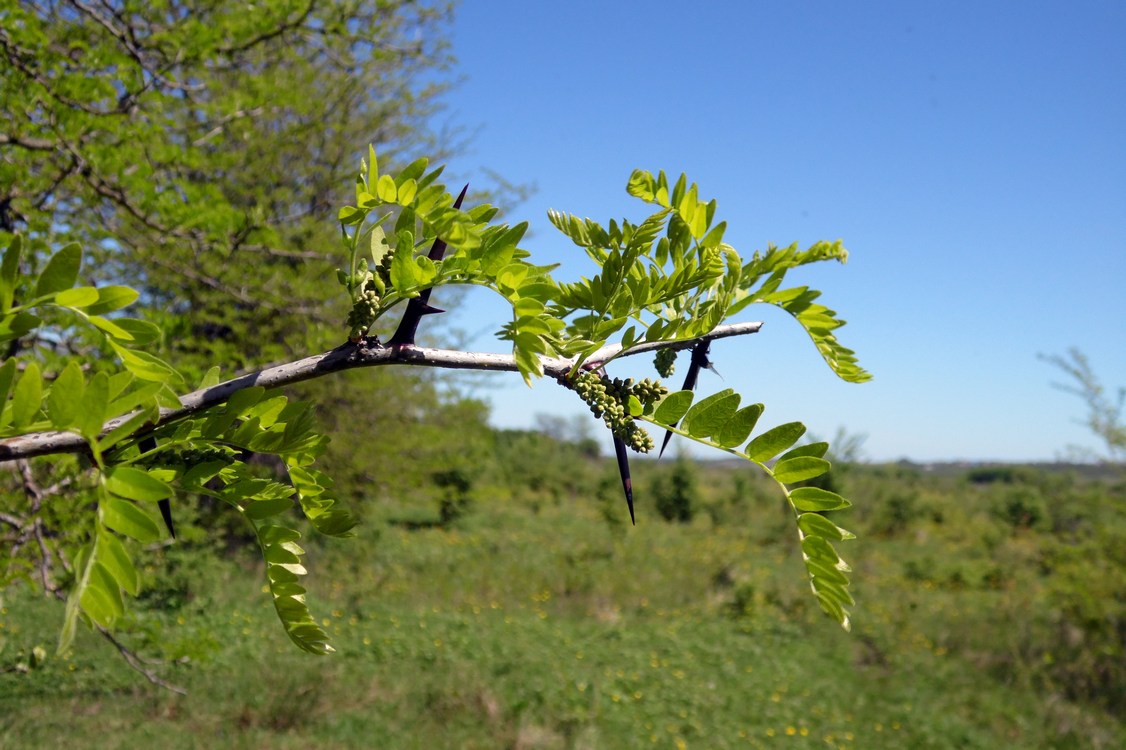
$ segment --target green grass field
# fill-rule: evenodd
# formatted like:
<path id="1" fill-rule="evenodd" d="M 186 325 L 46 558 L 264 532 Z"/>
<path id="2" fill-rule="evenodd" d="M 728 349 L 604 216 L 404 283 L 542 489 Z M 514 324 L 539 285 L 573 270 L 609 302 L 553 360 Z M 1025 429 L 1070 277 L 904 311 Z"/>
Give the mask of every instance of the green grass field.
<path id="1" fill-rule="evenodd" d="M 185 697 L 154 687 L 126 666 L 109 643 L 85 633 L 68 657 L 53 656 L 62 607 L 22 591 L 8 591 L 0 612 L 1 664 L 14 664 L 36 644 L 47 648 L 48 660 L 36 670 L 0 674 L 0 748 L 59 746 L 293 748 L 1126 748 L 1121 689 L 1113 638 L 1099 629 L 1104 620 L 1122 623 L 1121 554 L 1123 488 L 1100 481 L 1038 475 L 981 483 L 884 469 L 855 469 L 846 479 L 857 507 L 835 519 L 863 536 L 840 547 L 855 569 L 854 632 L 845 633 L 819 611 L 805 581 L 790 523 L 767 488 L 720 466 L 699 470 L 699 506 L 690 524 L 667 524 L 645 500 L 648 466 L 640 466 L 639 526 L 630 528 L 612 493 L 573 488 L 564 493 L 514 492 L 507 486 L 477 486 L 473 510 L 447 529 L 422 523 L 433 503 L 369 502 L 359 540 L 309 543 L 311 604 L 339 648 L 333 657 L 307 656 L 289 644 L 262 590 L 261 572 L 247 552 L 221 554 L 186 543 L 151 555 L 150 594 L 140 602 L 132 644 L 159 639 L 166 660 L 160 674 L 189 690 Z M 1088 658 L 1087 674 L 1059 667 Z"/>

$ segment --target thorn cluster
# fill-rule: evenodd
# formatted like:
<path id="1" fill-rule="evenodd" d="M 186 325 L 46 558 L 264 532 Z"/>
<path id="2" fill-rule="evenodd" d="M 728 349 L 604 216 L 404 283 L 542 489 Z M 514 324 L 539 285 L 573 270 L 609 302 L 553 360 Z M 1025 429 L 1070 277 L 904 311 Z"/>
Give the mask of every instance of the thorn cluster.
<path id="1" fill-rule="evenodd" d="M 677 352 L 671 348 L 658 349 L 655 355 L 654 362 L 654 366 L 658 374 L 663 378 L 667 378 L 673 375 L 675 368 L 675 361 L 677 356 Z"/>
<path id="2" fill-rule="evenodd" d="M 609 429 L 635 451 L 645 453 L 653 449 L 654 442 L 647 432 L 630 417 L 629 405 L 630 397 L 636 397 L 641 403 L 643 408 L 657 401 L 667 393 L 667 389 L 659 383 L 646 379 L 635 383 L 632 379 L 608 378 L 592 372 L 580 372 L 573 381 L 571 386 L 589 407 L 596 418 L 601 418 Z"/>

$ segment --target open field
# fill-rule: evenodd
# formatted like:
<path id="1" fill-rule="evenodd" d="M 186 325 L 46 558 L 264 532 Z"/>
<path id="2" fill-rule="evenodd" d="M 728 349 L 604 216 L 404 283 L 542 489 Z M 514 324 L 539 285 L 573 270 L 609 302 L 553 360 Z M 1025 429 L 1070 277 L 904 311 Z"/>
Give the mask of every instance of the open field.
<path id="1" fill-rule="evenodd" d="M 97 741 L 98 747 L 395 748 L 769 748 L 1116 748 L 1126 746 L 1123 646 L 1126 488 L 1118 481 L 1022 468 L 933 476 L 908 467 L 854 467 L 838 479 L 857 506 L 834 519 L 862 536 L 840 548 L 855 570 L 854 631 L 848 635 L 821 614 L 805 583 L 790 522 L 765 484 L 723 465 L 697 467 L 692 521 L 665 523 L 651 504 L 648 484 L 672 469 L 638 464 L 639 526 L 630 528 L 603 463 L 586 458 L 566 485 L 514 485 L 499 475 L 475 484 L 471 510 L 447 527 L 433 524 L 433 496 L 368 502 L 359 541 L 310 543 L 312 603 L 340 652 L 323 659 L 294 650 L 277 624 L 251 556 L 189 541 L 152 555 L 151 564 L 165 570 L 141 604 L 135 639 L 159 633 L 172 664 L 162 674 L 190 692 L 184 697 L 153 687 L 127 667 L 108 644 L 86 634 L 66 659 L 51 654 L 62 607 L 12 591 L 0 611 L 1 664 L 11 664 L 38 643 L 49 649 L 48 661 L 30 672 L 0 674 L 0 747 L 51 747 Z"/>

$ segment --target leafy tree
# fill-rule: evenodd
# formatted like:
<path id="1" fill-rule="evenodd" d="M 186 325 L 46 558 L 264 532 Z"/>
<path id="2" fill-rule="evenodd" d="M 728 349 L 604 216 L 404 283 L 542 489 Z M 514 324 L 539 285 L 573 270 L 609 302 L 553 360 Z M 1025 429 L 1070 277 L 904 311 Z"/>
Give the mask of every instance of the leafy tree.
<path id="1" fill-rule="evenodd" d="M 697 400 L 691 390 L 671 392 L 658 380 L 620 380 L 605 372 L 619 358 L 698 346 L 717 338 L 755 333 L 761 324 L 724 322 L 753 303 L 778 305 L 798 319 L 832 370 L 850 382 L 870 378 L 833 333 L 844 323 L 805 286 L 782 288 L 787 272 L 805 264 L 848 257 L 840 243 L 819 242 L 808 249 L 770 247 L 745 259 L 722 239 L 726 224 L 715 220 L 716 202 L 703 200 L 683 175 L 672 185 L 663 173 L 634 172 L 626 188 L 653 211 L 643 222 L 611 221 L 607 226 L 553 211 L 551 221 L 587 253 L 596 268 L 593 277 L 563 283 L 519 245 L 528 225 L 493 223 L 496 210 L 486 204 L 462 210 L 465 190 L 456 198 L 438 181 L 441 172 L 422 158 L 399 170 L 383 171 L 371 149 L 355 181 L 355 201 L 339 210 L 344 261 L 337 275 L 349 304 L 347 341 L 332 350 L 223 381 L 216 366 L 196 382 L 143 348 L 161 334 L 158 325 L 114 314 L 138 297 L 125 286 L 77 285 L 84 253 L 76 243 L 59 248 L 37 273 L 29 272 L 20 237 L 11 241 L 0 265 L 0 341 L 32 342 L 0 367 L 0 459 L 21 462 L 51 454 L 70 467 L 67 483 L 45 489 L 23 482 L 23 495 L 0 515 L 18 552 L 4 573 L 4 583 L 35 576 L 44 588 L 66 597 L 67 612 L 59 647 L 68 648 L 80 621 L 110 633 L 142 585 L 134 562 L 137 546 L 165 536 L 152 508 L 173 508 L 184 496 L 205 495 L 227 505 L 258 542 L 277 614 L 294 644 L 315 654 L 333 649 L 306 605 L 300 531 L 288 516 L 296 506 L 318 533 L 348 537 L 355 521 L 339 502 L 331 479 L 315 465 L 329 440 L 317 429 L 311 405 L 291 402 L 275 389 L 355 368 L 399 365 L 520 372 L 530 385 L 546 375 L 581 398 L 611 431 L 618 449 L 626 498 L 633 509 L 625 446 L 644 453 L 656 446 L 643 425 L 647 423 L 743 459 L 772 479 L 790 505 L 813 591 L 824 611 L 848 628 L 849 570 L 832 543 L 854 537 L 823 514 L 850 505 L 837 493 L 796 484 L 829 471 L 826 442 L 794 447 L 806 428 L 796 421 L 754 433 L 764 405 L 740 406 L 741 397 L 729 389 Z M 439 311 L 428 304 L 432 290 L 455 285 L 487 287 L 511 304 L 513 318 L 497 334 L 512 344 L 511 356 L 421 347 L 414 336 L 423 318 Z M 83 358 L 51 352 L 50 343 L 82 333 L 98 351 Z M 391 312 L 400 320 L 386 343 L 370 333 Z M 270 456 L 277 473 L 263 475 L 252 463 L 255 456 Z"/>
<path id="2" fill-rule="evenodd" d="M 163 336 L 130 342 L 172 362 L 193 386 L 215 365 L 230 372 L 335 345 L 348 302 L 324 290 L 339 264 L 335 211 L 354 174 L 356 145 L 374 141 L 387 163 L 407 164 L 418 152 L 434 153 L 451 138 L 431 131 L 451 60 L 444 35 L 452 4 L 347 0 L 286 0 L 266 3 L 112 0 L 93 2 L 0 0 L 0 250 L 20 231 L 23 271 L 36 274 L 55 250 L 73 241 L 83 246 L 82 284 L 130 286 L 140 292 L 131 309 L 157 324 Z M 422 485 L 432 467 L 461 452 L 439 428 L 461 419 L 469 435 L 485 428 L 481 409 L 442 396 L 428 373 L 400 371 L 394 378 L 383 374 L 323 380 L 288 391 L 296 398 L 314 400 L 339 439 L 322 459 L 347 490 L 368 477 L 378 490 L 392 484 L 399 488 Z M 47 343 L 33 329 L 7 340 L 9 356 L 34 353 L 43 372 L 60 372 L 72 353 L 89 359 L 102 342 L 96 331 L 77 326 Z M 48 488 L 69 480 L 69 467 L 38 463 L 26 468 L 35 485 Z"/>
<path id="3" fill-rule="evenodd" d="M 143 291 L 139 301 L 160 324 L 179 365 L 200 376 L 211 364 L 242 368 L 326 345 L 325 335 L 339 315 L 339 302 L 324 294 L 319 280 L 334 272 L 336 235 L 330 219 L 340 189 L 353 170 L 356 143 L 376 142 L 387 161 L 407 161 L 413 152 L 435 153 L 436 141 L 428 125 L 446 85 L 440 76 L 450 61 L 442 31 L 451 8 L 445 3 L 292 0 L 255 4 L 190 0 L 0 1 L 0 233 L 23 232 L 25 263 L 38 268 L 51 248 L 78 240 L 88 256 L 82 274 L 91 283 L 124 283 Z"/>

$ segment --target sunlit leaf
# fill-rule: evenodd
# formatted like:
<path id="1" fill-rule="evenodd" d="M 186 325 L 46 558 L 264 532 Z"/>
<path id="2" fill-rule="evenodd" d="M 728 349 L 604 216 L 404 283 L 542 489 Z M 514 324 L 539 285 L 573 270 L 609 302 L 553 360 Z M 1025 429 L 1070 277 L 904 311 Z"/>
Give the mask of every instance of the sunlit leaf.
<path id="1" fill-rule="evenodd" d="M 41 297 L 49 295 L 71 288 L 77 279 L 82 259 L 82 247 L 76 243 L 72 243 L 63 247 L 50 258 L 37 280 L 34 296 Z"/>
<path id="2" fill-rule="evenodd" d="M 829 511 L 843 509 L 849 507 L 851 503 L 839 495 L 830 491 L 815 487 L 801 487 L 791 491 L 789 497 L 795 508 L 801 511 Z"/>
<path id="3" fill-rule="evenodd" d="M 46 400 L 48 416 L 54 428 L 60 430 L 70 427 L 75 421 L 84 405 L 85 383 L 81 368 L 76 360 L 71 360 L 52 384 Z"/>
<path id="4" fill-rule="evenodd" d="M 666 425 L 672 425 L 678 422 L 691 407 L 694 397 L 693 391 L 686 391 L 671 392 L 660 401 L 653 415 L 654 421 Z"/>
<path id="5" fill-rule="evenodd" d="M 788 484 L 807 480 L 821 475 L 827 472 L 831 467 L 830 463 L 823 459 L 805 456 L 801 456 L 778 461 L 773 468 L 774 478 L 779 482 Z"/>
<path id="6" fill-rule="evenodd" d="M 157 541 L 161 536 L 160 530 L 156 523 L 145 512 L 128 500 L 110 496 L 105 499 L 102 504 L 102 513 L 103 521 L 107 527 L 143 543 Z"/>
<path id="7" fill-rule="evenodd" d="M 128 466 L 119 466 L 106 469 L 105 484 L 107 490 L 117 496 L 139 501 L 154 502 L 172 497 L 174 493 L 172 487 L 165 482 L 153 476 L 148 472 Z"/>
<path id="8" fill-rule="evenodd" d="M 751 461 L 764 462 L 793 445 L 805 431 L 805 426 L 799 422 L 791 422 L 776 427 L 758 436 L 749 443 L 744 452 Z"/>
<path id="9" fill-rule="evenodd" d="M 23 374 L 19 379 L 13 391 L 12 418 L 12 425 L 17 429 L 25 427 L 33 422 L 39 412 L 42 398 L 42 381 L 38 365 L 33 360 L 27 364 Z"/>
<path id="10" fill-rule="evenodd" d="M 820 514 L 812 512 L 807 512 L 798 516 L 797 522 L 800 529 L 808 535 L 822 537 L 826 539 L 841 540 L 855 538 L 855 535 L 848 531 L 839 527 Z"/>

